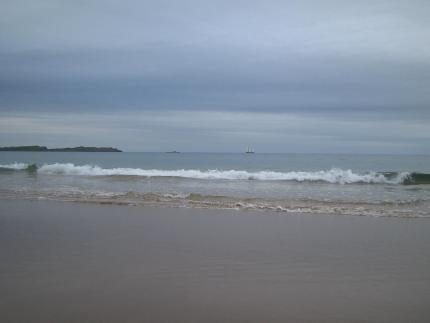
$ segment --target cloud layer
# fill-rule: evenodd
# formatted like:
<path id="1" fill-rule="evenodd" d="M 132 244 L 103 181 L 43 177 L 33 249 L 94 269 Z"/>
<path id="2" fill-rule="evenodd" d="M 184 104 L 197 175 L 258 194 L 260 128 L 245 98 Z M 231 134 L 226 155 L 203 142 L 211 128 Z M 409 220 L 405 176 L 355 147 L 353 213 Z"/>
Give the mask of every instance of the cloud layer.
<path id="1" fill-rule="evenodd" d="M 50 136 L 57 134 L 50 142 L 55 146 L 74 142 L 86 145 L 89 137 L 94 144 L 100 144 L 110 137 L 110 145 L 119 145 L 130 150 L 167 150 L 172 146 L 200 150 L 232 151 L 249 143 L 260 146 L 263 151 L 374 152 L 429 153 L 428 136 L 424 130 L 430 123 L 430 41 L 430 4 L 426 1 L 265 1 L 250 3 L 246 1 L 122 1 L 31 1 L 17 0 L 3 2 L 0 18 L 0 119 L 6 126 L 0 133 L 2 143 L 26 144 L 30 139 L 45 144 Z M 95 125 L 82 132 L 79 115 L 84 112 Z M 50 118 L 65 120 L 64 130 L 44 124 Z M 145 146 L 133 138 L 137 132 L 145 137 Z M 118 121 L 121 115 L 129 116 Z"/>

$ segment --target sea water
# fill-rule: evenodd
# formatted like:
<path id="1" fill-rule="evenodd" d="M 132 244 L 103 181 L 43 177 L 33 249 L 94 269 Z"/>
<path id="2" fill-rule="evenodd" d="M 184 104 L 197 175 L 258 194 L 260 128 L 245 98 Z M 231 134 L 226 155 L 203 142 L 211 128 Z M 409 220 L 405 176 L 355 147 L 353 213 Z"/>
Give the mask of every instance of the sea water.
<path id="1" fill-rule="evenodd" d="M 159 153 L 90 153 L 68 152 L 0 152 L 0 198 L 47 199 L 101 203 L 190 207 L 272 210 L 282 212 L 405 217 L 430 217 L 430 155 L 365 155 L 309 154 Z"/>

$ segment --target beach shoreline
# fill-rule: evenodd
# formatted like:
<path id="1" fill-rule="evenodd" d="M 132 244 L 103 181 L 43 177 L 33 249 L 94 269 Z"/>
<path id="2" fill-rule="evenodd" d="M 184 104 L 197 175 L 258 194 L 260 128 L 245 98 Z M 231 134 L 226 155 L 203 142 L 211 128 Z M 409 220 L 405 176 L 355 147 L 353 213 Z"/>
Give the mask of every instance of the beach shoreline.
<path id="1" fill-rule="evenodd" d="M 5 322 L 119 322 L 413 322 L 427 322 L 430 317 L 428 302 L 430 295 L 430 221 L 422 219 L 381 218 L 302 214 L 214 209 L 126 206 L 44 201 L 14 200 L 0 200 L 0 253 L 2 257 L 0 268 L 0 284 L 3 288 L 0 303 L 0 321 Z"/>

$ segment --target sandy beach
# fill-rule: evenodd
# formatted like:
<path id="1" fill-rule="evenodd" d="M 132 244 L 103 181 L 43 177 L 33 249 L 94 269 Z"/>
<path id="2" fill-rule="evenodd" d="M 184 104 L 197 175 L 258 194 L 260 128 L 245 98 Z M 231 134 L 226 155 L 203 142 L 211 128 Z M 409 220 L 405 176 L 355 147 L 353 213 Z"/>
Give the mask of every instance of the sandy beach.
<path id="1" fill-rule="evenodd" d="M 2 200 L 0 204 L 0 322 L 428 322 L 430 318 L 430 221 L 426 219 L 412 219 L 311 215 L 297 215 L 249 211 L 137 207 L 36 201 Z"/>

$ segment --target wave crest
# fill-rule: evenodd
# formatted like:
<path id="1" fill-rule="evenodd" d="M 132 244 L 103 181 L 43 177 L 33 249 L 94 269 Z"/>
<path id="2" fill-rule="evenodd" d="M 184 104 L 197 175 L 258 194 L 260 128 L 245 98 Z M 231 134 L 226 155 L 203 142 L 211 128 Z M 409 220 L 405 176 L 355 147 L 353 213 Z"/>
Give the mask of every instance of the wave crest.
<path id="1" fill-rule="evenodd" d="M 58 174 L 69 175 L 92 176 L 131 176 L 154 177 L 173 177 L 208 180 L 251 180 L 272 181 L 323 182 L 338 184 L 365 183 L 372 184 L 376 183 L 383 184 L 401 184 L 410 176 L 410 172 L 398 173 L 393 176 L 386 176 L 382 173 L 372 172 L 361 174 L 355 173 L 351 170 L 334 169 L 308 172 L 306 171 L 296 171 L 284 172 L 266 171 L 250 172 L 243 170 L 220 170 L 214 169 L 205 171 L 193 169 L 164 170 L 154 169 L 126 168 L 102 168 L 98 166 L 90 165 L 86 165 L 78 166 L 71 163 L 57 163 L 53 164 L 45 164 L 36 171 L 40 174 Z"/>
<path id="2" fill-rule="evenodd" d="M 0 168 L 14 170 L 22 170 L 26 169 L 29 165 L 25 163 L 21 163 L 15 162 L 16 163 L 6 164 L 0 164 Z"/>

